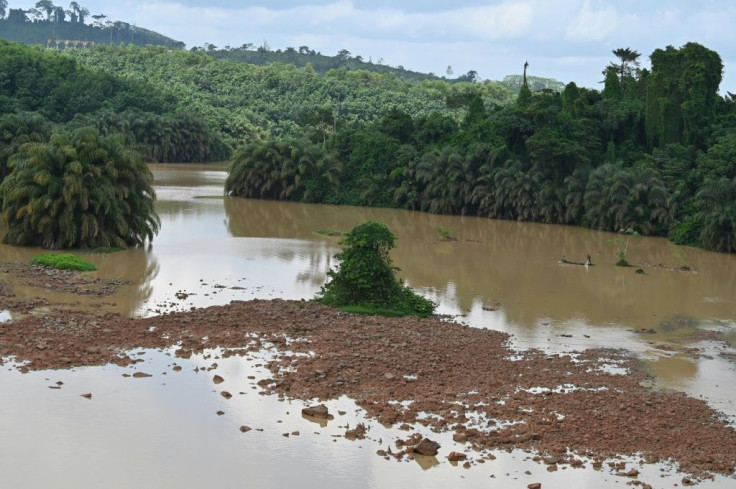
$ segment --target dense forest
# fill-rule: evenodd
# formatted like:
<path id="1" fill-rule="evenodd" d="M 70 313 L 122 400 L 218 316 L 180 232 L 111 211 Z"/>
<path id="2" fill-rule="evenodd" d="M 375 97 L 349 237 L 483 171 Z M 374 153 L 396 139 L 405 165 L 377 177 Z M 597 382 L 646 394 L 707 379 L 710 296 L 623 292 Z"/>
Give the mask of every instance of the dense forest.
<path id="1" fill-rule="evenodd" d="M 559 91 L 553 82 L 539 91 L 525 74 L 510 80 L 521 85 L 517 91 L 501 83 L 434 79 L 410 83 L 394 75 L 339 66 L 321 74 L 310 64 L 256 64 L 215 59 L 207 49 L 171 50 L 164 47 L 120 45 L 58 51 L 0 42 L 0 145 L 0 176 L 11 173 L 9 162 L 25 143 L 47 141 L 55 133 L 92 127 L 102 137 L 113 136 L 149 161 L 185 161 L 232 160 L 226 191 L 239 196 L 416 209 L 430 212 L 587 226 L 591 228 L 670 237 L 673 241 L 728 252 L 736 251 L 736 114 L 733 96 L 718 94 L 723 66 L 718 54 L 696 43 L 656 50 L 650 55 L 651 69 L 640 69 L 638 51 L 617 48 L 611 65 L 604 67 L 602 91 L 567 84 Z"/>
<path id="2" fill-rule="evenodd" d="M 380 120 L 358 125 L 346 125 L 326 138 L 309 129 L 299 138 L 273 136 L 250 142 L 236 151 L 225 188 L 231 195 L 345 204 L 400 207 L 437 213 L 475 215 L 493 218 L 588 226 L 595 229 L 670 237 L 676 243 L 697 245 L 721 252 L 736 252 L 736 106 L 732 94 L 722 97 L 718 92 L 724 66 L 718 54 L 698 44 L 691 42 L 680 48 L 657 49 L 650 55 L 651 70 L 639 68 L 639 53 L 628 48 L 614 50 L 616 59 L 602 71 L 606 81 L 602 92 L 569 84 L 559 93 L 549 89 L 533 93 L 525 79 L 513 104 L 495 104 L 470 90 L 465 98 L 446 97 L 447 106 L 464 108 L 460 119 L 442 110 L 420 115 L 396 106 Z"/>
<path id="3" fill-rule="evenodd" d="M 67 9 L 60 5 L 56 5 L 50 0 L 41 0 L 36 2 L 33 8 L 28 9 L 16 8 L 9 8 L 7 0 L 0 0 L 0 39 L 30 44 L 38 44 L 50 47 L 64 48 L 79 45 L 76 41 L 90 41 L 96 43 L 110 44 L 123 42 L 140 46 L 153 45 L 161 45 L 173 48 L 183 48 L 185 44 L 144 28 L 120 21 L 115 21 L 102 14 L 93 14 L 85 7 L 73 0 Z M 73 41 L 75 44 L 55 43 L 56 39 Z M 54 40 L 52 44 L 47 46 L 50 40 Z"/>

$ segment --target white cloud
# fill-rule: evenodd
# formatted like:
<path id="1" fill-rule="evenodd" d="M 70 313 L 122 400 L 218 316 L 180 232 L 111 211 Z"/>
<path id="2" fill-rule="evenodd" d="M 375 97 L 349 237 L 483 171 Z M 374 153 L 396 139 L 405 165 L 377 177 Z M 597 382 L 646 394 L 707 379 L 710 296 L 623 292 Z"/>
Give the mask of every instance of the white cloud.
<path id="1" fill-rule="evenodd" d="M 617 30 L 619 22 L 619 14 L 613 7 L 605 6 L 595 9 L 591 6 L 589 1 L 586 1 L 578 15 L 569 22 L 566 29 L 566 35 L 568 39 L 576 41 L 599 41 L 605 39 L 613 32 Z"/>

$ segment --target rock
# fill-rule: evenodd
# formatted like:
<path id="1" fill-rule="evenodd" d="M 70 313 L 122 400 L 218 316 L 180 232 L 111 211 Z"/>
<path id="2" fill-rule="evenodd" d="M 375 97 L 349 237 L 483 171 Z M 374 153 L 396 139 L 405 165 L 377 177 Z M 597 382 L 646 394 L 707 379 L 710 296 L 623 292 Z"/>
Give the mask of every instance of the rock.
<path id="1" fill-rule="evenodd" d="M 213 378 L 213 382 L 216 384 L 220 384 L 220 383 L 224 382 L 224 380 L 221 376 L 217 375 L 216 374 Z"/>
<path id="2" fill-rule="evenodd" d="M 458 443 L 466 443 L 467 441 L 467 435 L 464 433 L 455 433 L 453 436 L 453 440 Z"/>
<path id="3" fill-rule="evenodd" d="M 302 414 L 304 415 L 311 416 L 317 418 L 327 419 L 329 417 L 329 413 L 327 407 L 321 403 L 320 405 L 308 407 L 302 409 Z"/>
<path id="4" fill-rule="evenodd" d="M 541 489 L 542 486 L 541 483 L 537 482 L 538 483 L 534 483 L 527 485 L 528 489 Z"/>
<path id="5" fill-rule="evenodd" d="M 429 438 L 423 438 L 414 448 L 413 452 L 421 455 L 434 456 L 436 455 L 440 447 L 438 443 L 428 439 Z"/>
<path id="6" fill-rule="evenodd" d="M 221 416 L 225 414 L 225 412 L 221 410 L 219 411 L 218 411 L 215 413 L 219 416 Z"/>
<path id="7" fill-rule="evenodd" d="M 91 399 L 92 398 L 92 394 L 90 393 L 85 393 L 80 396 L 83 397 L 87 399 Z"/>
<path id="8" fill-rule="evenodd" d="M 135 372 L 132 376 L 132 377 L 137 378 L 142 378 L 151 377 L 152 375 L 142 372 Z"/>
<path id="9" fill-rule="evenodd" d="M 222 391 L 220 395 L 226 399 L 229 399 L 233 396 L 227 391 Z"/>
<path id="10" fill-rule="evenodd" d="M 248 426 L 244 425 L 239 428 L 241 432 L 245 433 L 251 430 L 251 429 L 253 429 Z"/>
<path id="11" fill-rule="evenodd" d="M 447 457 L 449 461 L 454 462 L 465 460 L 467 459 L 467 455 L 463 453 L 457 452 L 451 452 Z"/>
<path id="12" fill-rule="evenodd" d="M 625 476 L 630 477 L 635 477 L 639 475 L 639 471 L 637 469 L 633 468 L 627 472 L 626 471 Z"/>

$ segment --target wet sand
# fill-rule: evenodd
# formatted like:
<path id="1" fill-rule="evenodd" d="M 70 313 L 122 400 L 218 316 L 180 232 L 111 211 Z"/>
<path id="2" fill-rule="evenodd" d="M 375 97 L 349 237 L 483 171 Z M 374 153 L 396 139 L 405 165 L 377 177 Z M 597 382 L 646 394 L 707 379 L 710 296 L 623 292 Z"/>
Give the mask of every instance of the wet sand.
<path id="1" fill-rule="evenodd" d="M 0 325 L 0 357 L 25 363 L 20 370 L 57 369 L 112 363 L 128 365 L 137 361 L 126 353 L 135 348 L 163 348 L 178 344 L 177 356 L 186 357 L 208 348 L 226 347 L 229 355 L 241 355 L 275 345 L 282 353 L 267 365 L 272 376 L 258 383 L 264 391 L 302 400 L 351 397 L 375 420 L 402 428 L 405 423 L 421 423 L 437 431 L 455 432 L 467 441 L 467 456 L 474 462 L 490 456 L 490 449 L 530 449 L 561 464 L 580 465 L 579 456 L 601 462 L 621 456 L 639 455 L 647 462 L 669 461 L 678 463 L 682 471 L 700 478 L 713 474 L 732 475 L 736 464 L 736 432 L 721 415 L 703 401 L 676 393 L 654 392 L 640 385 L 647 378 L 637 359 L 625 351 L 592 350 L 566 355 L 550 355 L 534 349 L 521 352 L 510 349 L 506 333 L 475 329 L 433 317 L 428 319 L 371 317 L 347 314 L 309 301 L 257 300 L 143 319 L 132 319 L 118 315 L 48 310 L 44 315 L 31 314 Z"/>

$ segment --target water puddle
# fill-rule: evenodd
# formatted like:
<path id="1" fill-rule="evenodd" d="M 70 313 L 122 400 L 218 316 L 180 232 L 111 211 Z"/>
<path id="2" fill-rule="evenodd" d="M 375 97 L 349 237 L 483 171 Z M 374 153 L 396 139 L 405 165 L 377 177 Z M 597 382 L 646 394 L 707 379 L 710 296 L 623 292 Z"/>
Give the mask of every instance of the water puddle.
<path id="1" fill-rule="evenodd" d="M 434 434 L 418 423 L 406 431 L 367 420 L 364 411 L 347 397 L 325 402 L 334 419 L 324 420 L 301 415 L 307 403 L 261 394 L 257 381 L 269 375 L 263 364 L 269 360 L 269 352 L 227 357 L 216 349 L 185 359 L 177 358 L 173 349 L 162 351 L 141 349 L 132 353 L 141 361 L 128 369 L 114 366 L 79 368 L 66 371 L 42 371 L 23 374 L 12 368 L 0 370 L 0 427 L 5 443 L 0 445 L 0 481 L 4 487 L 182 487 L 241 487 L 235 482 L 246 480 L 255 487 L 425 487 L 488 487 L 489 483 L 522 488 L 537 481 L 548 487 L 566 486 L 613 488 L 632 480 L 615 474 L 621 471 L 606 464 L 594 470 L 590 460 L 581 459 L 581 469 L 562 464 L 553 472 L 526 452 L 474 451 L 464 444 L 453 442 L 451 433 Z M 635 468 L 640 472 L 638 479 L 656 486 L 680 484 L 682 477 L 669 464 L 645 464 L 629 459 L 626 469 Z M 440 443 L 441 449 L 437 457 L 394 458 L 401 449 L 395 442 L 417 432 Z M 732 488 L 732 480 L 721 477 L 699 484 L 705 488 Z M 365 424 L 365 439 L 346 439 L 346 430 Z M 453 451 L 466 454 L 471 465 L 447 461 L 447 455 Z M 28 459 L 45 470 L 28 470 Z"/>

